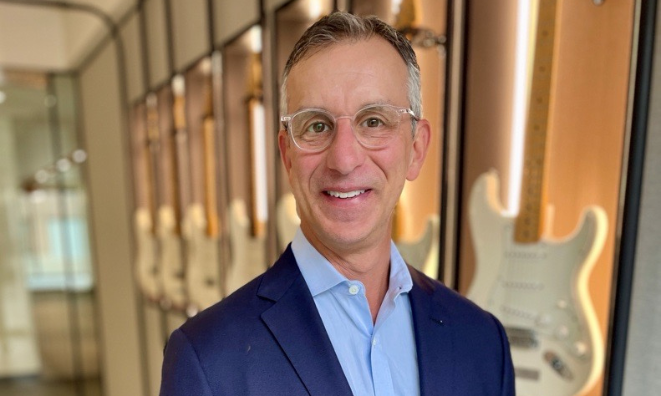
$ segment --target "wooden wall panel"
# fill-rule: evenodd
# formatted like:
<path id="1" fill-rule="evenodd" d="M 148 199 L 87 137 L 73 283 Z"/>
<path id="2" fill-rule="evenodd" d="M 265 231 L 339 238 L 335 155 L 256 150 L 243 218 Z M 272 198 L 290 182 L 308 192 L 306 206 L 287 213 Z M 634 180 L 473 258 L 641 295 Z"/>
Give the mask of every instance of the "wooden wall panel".
<path id="1" fill-rule="evenodd" d="M 418 178 L 413 182 L 407 182 L 400 201 L 401 209 L 404 213 L 401 231 L 402 238 L 409 240 L 419 238 L 425 229 L 427 218 L 431 215 L 438 215 L 440 210 L 441 178 L 441 148 L 443 136 L 443 113 L 445 89 L 445 52 L 441 47 L 429 48 L 414 47 L 421 70 L 421 74 L 423 105 L 423 117 L 429 120 L 432 130 L 430 146 L 425 163 Z M 430 0 L 422 0 L 421 26 L 430 29 L 439 35 L 446 35 L 446 1 Z"/>
<path id="2" fill-rule="evenodd" d="M 478 176 L 491 169 L 498 170 L 501 181 L 501 202 L 507 202 L 505 193 L 509 182 L 510 132 L 512 128 L 511 118 L 513 97 L 517 2 L 513 0 L 495 2 L 481 0 L 467 3 L 466 79 L 463 140 L 464 144 L 463 179 L 460 244 L 460 265 L 458 290 L 465 294 L 473 276 L 475 260 L 468 222 L 466 203 L 473 185 Z"/>
<path id="3" fill-rule="evenodd" d="M 554 207 L 553 234 L 556 238 L 569 236 L 577 225 L 582 211 L 589 205 L 599 205 L 606 211 L 608 219 L 608 232 L 604 248 L 592 272 L 590 280 L 590 292 L 603 335 L 607 337 L 614 260 L 616 252 L 616 230 L 623 148 L 626 125 L 629 73 L 633 24 L 634 1 L 608 1 L 597 7 L 591 2 L 564 1 L 560 2 L 558 40 L 549 134 L 548 203 Z M 587 395 L 594 396 L 602 394 L 601 383 Z"/>

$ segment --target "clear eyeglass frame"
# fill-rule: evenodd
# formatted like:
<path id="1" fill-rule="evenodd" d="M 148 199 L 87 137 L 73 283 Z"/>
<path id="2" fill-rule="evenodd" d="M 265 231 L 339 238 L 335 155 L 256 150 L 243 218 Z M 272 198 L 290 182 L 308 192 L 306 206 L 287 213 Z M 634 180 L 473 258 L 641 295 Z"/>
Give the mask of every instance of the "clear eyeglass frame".
<path id="1" fill-rule="evenodd" d="M 345 118 L 349 119 L 355 137 L 362 146 L 371 149 L 376 149 L 386 147 L 395 135 L 400 126 L 402 117 L 407 114 L 415 121 L 420 121 L 412 109 L 386 104 L 372 104 L 362 108 L 353 115 L 346 115 L 336 116 L 325 109 L 313 108 L 306 108 L 281 117 L 281 121 L 295 145 L 301 150 L 307 152 L 321 152 L 328 148 L 333 140 L 338 120 Z M 318 134 L 314 139 L 307 142 L 302 138 L 302 133 L 297 140 L 295 130 L 295 119 L 300 118 L 311 120 L 300 125 L 306 129 L 313 125 L 329 127 Z M 361 126 L 364 121 L 377 121 L 380 125 L 376 127 Z M 367 132 L 378 136 L 370 136 Z"/>

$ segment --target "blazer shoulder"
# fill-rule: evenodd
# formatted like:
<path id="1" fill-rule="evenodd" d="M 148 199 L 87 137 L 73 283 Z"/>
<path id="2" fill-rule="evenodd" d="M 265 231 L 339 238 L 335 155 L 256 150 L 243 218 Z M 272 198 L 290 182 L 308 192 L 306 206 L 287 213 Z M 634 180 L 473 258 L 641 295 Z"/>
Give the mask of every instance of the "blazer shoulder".
<path id="1" fill-rule="evenodd" d="M 437 307 L 440 312 L 442 317 L 455 323 L 468 322 L 486 322 L 492 325 L 499 322 L 494 316 L 480 307 L 472 301 L 455 290 L 448 287 L 441 282 L 428 276 L 412 267 L 409 267 L 415 288 L 416 287 L 431 300 L 432 306 Z"/>
<path id="2" fill-rule="evenodd" d="M 300 274 L 293 255 L 289 247 L 272 266 L 260 275 L 207 309 L 203 310 L 193 317 L 188 319 L 179 329 L 193 342 L 197 339 L 212 338 L 221 333 L 225 333 L 240 336 L 244 330 L 262 326 L 261 314 L 273 305 L 276 300 L 289 288 Z"/>

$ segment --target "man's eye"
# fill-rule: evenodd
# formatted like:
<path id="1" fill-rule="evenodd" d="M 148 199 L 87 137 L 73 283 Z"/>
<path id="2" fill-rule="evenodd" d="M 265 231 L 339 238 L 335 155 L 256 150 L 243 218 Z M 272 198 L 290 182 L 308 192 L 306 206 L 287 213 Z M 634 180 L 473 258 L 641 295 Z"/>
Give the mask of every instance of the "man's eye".
<path id="1" fill-rule="evenodd" d="M 306 128 L 306 132 L 318 133 L 322 133 L 327 131 L 331 128 L 326 123 L 322 122 L 313 122 Z"/>
<path id="2" fill-rule="evenodd" d="M 360 125 L 367 128 L 377 128 L 382 127 L 386 124 L 385 123 L 381 118 L 375 117 L 368 117 L 363 120 Z"/>

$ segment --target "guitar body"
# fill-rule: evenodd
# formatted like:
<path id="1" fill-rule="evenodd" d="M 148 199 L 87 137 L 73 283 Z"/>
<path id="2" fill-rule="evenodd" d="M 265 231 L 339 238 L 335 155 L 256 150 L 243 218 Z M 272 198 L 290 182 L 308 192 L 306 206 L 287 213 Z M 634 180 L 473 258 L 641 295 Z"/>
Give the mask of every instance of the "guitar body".
<path id="1" fill-rule="evenodd" d="M 212 305 L 221 299 L 221 287 L 219 252 L 219 242 L 217 238 L 209 237 L 206 232 L 207 223 L 203 206 L 199 204 L 193 204 L 187 210 L 183 222 L 183 233 L 187 246 L 186 282 L 188 293 L 189 306 L 195 311 L 200 311 Z"/>
<path id="2" fill-rule="evenodd" d="M 470 196 L 470 225 L 476 253 L 476 271 L 467 295 L 470 299 L 499 318 L 508 333 L 516 376 L 516 388 L 518 396 L 571 396 L 579 394 L 591 388 L 599 377 L 604 359 L 603 343 L 596 316 L 588 291 L 588 278 L 605 241 L 607 222 L 606 214 L 601 208 L 592 206 L 584 210 L 579 227 L 570 236 L 560 240 L 549 239 L 548 232 L 536 243 L 516 243 L 514 237 L 514 217 L 506 215 L 499 201 L 499 178 L 494 170 L 479 177 Z"/>
<path id="3" fill-rule="evenodd" d="M 440 230 L 440 220 L 439 216 L 435 214 L 430 214 L 427 219 L 425 230 L 418 240 L 410 241 L 400 241 L 396 243 L 398 249 L 404 260 L 409 264 L 434 279 L 438 277 Z"/>
<path id="4" fill-rule="evenodd" d="M 145 297 L 152 302 L 157 302 L 161 299 L 162 293 L 159 270 L 156 254 L 157 248 L 157 244 L 153 234 L 153 222 L 149 209 L 138 207 L 135 212 L 134 217 L 134 229 L 137 245 L 136 244 L 135 274 L 139 288 Z"/>
<path id="5" fill-rule="evenodd" d="M 287 248 L 288 244 L 292 241 L 300 224 L 300 219 L 297 213 L 296 202 L 293 193 L 288 193 L 281 197 L 277 204 L 277 224 L 279 248 L 283 251 Z"/>
<path id="6" fill-rule="evenodd" d="M 246 205 L 242 200 L 238 199 L 231 202 L 229 215 L 230 221 L 229 225 L 230 229 L 232 256 L 232 262 L 227 274 L 226 285 L 227 295 L 236 290 L 265 271 L 267 267 L 266 258 L 265 237 L 253 237 L 251 234 L 251 225 L 247 210 Z"/>
<path id="7" fill-rule="evenodd" d="M 187 305 L 187 298 L 185 280 L 185 269 L 183 257 L 183 250 L 182 241 L 176 230 L 176 221 L 174 209 L 170 206 L 164 205 L 159 208 L 158 213 L 158 226 L 157 233 L 160 244 L 159 266 L 163 289 L 163 296 L 167 304 L 179 310 L 185 310 Z"/>

